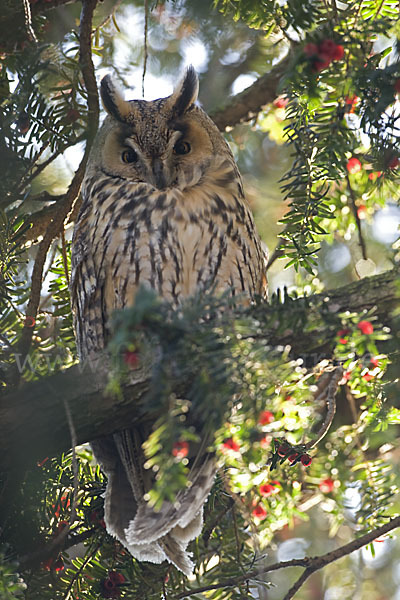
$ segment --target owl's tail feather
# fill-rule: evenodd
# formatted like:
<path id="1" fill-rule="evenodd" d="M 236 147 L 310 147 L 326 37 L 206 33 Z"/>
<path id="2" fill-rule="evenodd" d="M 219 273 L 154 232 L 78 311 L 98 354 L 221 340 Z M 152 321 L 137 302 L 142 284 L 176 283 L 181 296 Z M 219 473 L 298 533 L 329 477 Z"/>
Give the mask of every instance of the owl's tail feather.
<path id="1" fill-rule="evenodd" d="M 202 508 L 210 492 L 215 476 L 215 464 L 213 456 L 209 455 L 204 458 L 204 462 L 190 474 L 190 486 L 178 493 L 174 504 L 166 501 L 158 512 L 144 502 L 140 504 L 136 515 L 126 531 L 126 536 L 130 543 L 141 544 L 143 540 L 147 542 L 155 541 L 169 533 L 178 540 L 188 542 L 200 534 L 202 527 Z"/>
<path id="2" fill-rule="evenodd" d="M 164 502 L 160 511 L 156 512 L 144 501 L 143 496 L 150 487 L 151 472 L 143 470 L 143 454 L 135 430 L 126 430 L 92 443 L 93 451 L 108 477 L 108 482 L 105 495 L 105 519 L 107 531 L 119 540 L 137 560 L 158 563 L 168 560 L 186 575 L 190 575 L 193 571 L 194 566 L 186 550 L 187 544 L 201 533 L 203 522 L 203 506 L 211 489 L 215 475 L 215 464 L 213 455 L 207 453 L 196 457 L 189 475 L 189 486 L 177 494 L 175 503 Z"/>

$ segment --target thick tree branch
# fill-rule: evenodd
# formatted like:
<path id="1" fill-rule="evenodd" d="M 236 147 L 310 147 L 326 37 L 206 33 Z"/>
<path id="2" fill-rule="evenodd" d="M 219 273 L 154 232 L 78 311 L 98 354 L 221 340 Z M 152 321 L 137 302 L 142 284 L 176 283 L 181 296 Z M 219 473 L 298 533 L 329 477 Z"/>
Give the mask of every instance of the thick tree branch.
<path id="1" fill-rule="evenodd" d="M 305 298 L 300 298 L 292 302 L 291 307 L 298 312 L 300 323 L 295 327 L 289 327 L 285 330 L 271 331 L 266 332 L 269 342 L 274 345 L 290 345 L 294 355 L 310 359 L 310 363 L 314 364 L 324 357 L 324 352 L 329 351 L 337 329 L 329 331 L 324 319 L 323 328 L 310 328 L 308 325 L 324 315 L 331 318 L 340 313 L 347 311 L 358 313 L 375 308 L 375 315 L 382 324 L 390 325 L 393 318 L 393 311 L 399 304 L 399 299 L 397 283 L 400 275 L 400 269 L 398 265 L 393 269 L 372 277 L 367 277 L 361 280 L 339 288 Z"/>
<path id="2" fill-rule="evenodd" d="M 290 58 L 286 57 L 268 72 L 255 81 L 253 84 L 240 93 L 232 97 L 226 105 L 220 109 L 213 111 L 210 115 L 218 128 L 222 131 L 229 126 L 233 126 L 244 121 L 248 121 L 259 113 L 265 105 L 272 102 L 278 96 L 278 86 L 288 64 Z"/>
<path id="3" fill-rule="evenodd" d="M 65 371 L 25 386 L 21 389 L 1 399 L 0 404 L 0 471 L 18 468 L 22 465 L 31 466 L 47 457 L 71 448 L 71 437 L 64 405 L 67 403 L 76 432 L 77 445 L 109 433 L 122 429 L 128 420 L 134 422 L 137 415 L 137 405 L 146 389 L 146 383 L 140 383 L 125 389 L 124 397 L 112 397 L 103 391 L 107 384 L 105 375 L 92 370 L 88 367 L 82 371 L 77 365 Z"/>
<path id="4" fill-rule="evenodd" d="M 103 392 L 106 383 L 104 374 L 87 369 L 81 373 L 77 366 L 66 371 L 27 385 L 0 401 L 0 471 L 18 467 L 22 464 L 31 464 L 47 456 L 71 448 L 70 436 L 63 402 L 68 403 L 76 430 L 78 444 L 121 429 L 129 421 L 133 422 L 137 416 L 137 406 L 146 389 L 145 381 L 124 390 L 124 397 L 112 398 Z M 358 311 L 376 305 L 379 317 L 387 317 L 391 307 L 398 305 L 396 293 L 398 269 L 374 277 L 366 278 L 357 283 L 348 285 L 331 292 L 309 298 L 307 310 L 312 314 L 322 303 L 325 310 L 339 312 L 353 306 Z M 310 347 L 315 348 L 315 340 L 303 331 L 304 321 L 300 321 L 299 326 L 291 331 L 265 331 L 265 337 L 269 344 L 293 344 L 300 355 L 310 351 Z M 274 311 L 274 307 L 266 305 L 254 309 L 259 320 Z M 323 338 L 324 345 L 335 336 L 336 331 L 324 331 Z M 296 308 L 304 299 L 292 300 L 292 309 Z M 327 308 L 324 300 L 330 298 Z"/>

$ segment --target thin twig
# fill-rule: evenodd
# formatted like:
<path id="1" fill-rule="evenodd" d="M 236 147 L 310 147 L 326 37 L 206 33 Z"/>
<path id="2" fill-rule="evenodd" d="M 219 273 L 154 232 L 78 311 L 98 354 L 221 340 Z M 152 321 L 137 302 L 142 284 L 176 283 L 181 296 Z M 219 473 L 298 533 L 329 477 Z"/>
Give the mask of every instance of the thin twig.
<path id="1" fill-rule="evenodd" d="M 234 505 L 234 499 L 229 495 L 228 499 L 228 503 L 215 517 L 212 522 L 208 527 L 203 530 L 202 536 L 203 542 L 206 548 L 208 545 L 208 541 L 212 532 L 216 526 L 220 523 L 222 519 L 231 509 Z"/>
<path id="2" fill-rule="evenodd" d="M 283 599 L 284 600 L 290 600 L 297 592 L 302 586 L 309 577 L 314 571 L 313 569 L 305 569 L 299 578 L 295 583 L 290 589 Z"/>
<path id="3" fill-rule="evenodd" d="M 32 20 L 31 15 L 30 4 L 29 0 L 22 0 L 23 7 L 24 11 L 25 22 L 25 26 L 29 40 L 35 42 L 37 45 L 38 41 L 32 26 Z"/>
<path id="4" fill-rule="evenodd" d="M 145 18 L 144 27 L 144 58 L 142 78 L 142 95 L 144 98 L 144 84 L 147 66 L 148 52 L 147 40 L 148 38 L 148 0 L 145 0 L 144 3 Z"/>
<path id="5" fill-rule="evenodd" d="M 75 582 L 87 566 L 91 561 L 101 546 L 103 542 L 101 540 L 98 544 L 94 545 L 93 549 L 88 552 L 82 564 L 79 569 L 75 572 L 69 585 L 64 596 L 64 600 L 68 600 L 70 593 Z"/>
<path id="6" fill-rule="evenodd" d="M 68 267 L 67 252 L 66 248 L 65 231 L 64 227 L 63 226 L 61 230 L 62 254 L 63 264 L 66 281 L 69 287 L 69 281 L 70 283 L 69 276 Z"/>
<path id="7" fill-rule="evenodd" d="M 268 271 L 272 266 L 275 262 L 276 260 L 283 256 L 285 251 L 284 250 L 281 246 L 286 244 L 287 240 L 283 238 L 279 238 L 279 242 L 271 254 L 268 258 L 267 266 L 266 267 L 266 271 Z"/>
<path id="8" fill-rule="evenodd" d="M 117 2 L 112 6 L 112 10 L 103 20 L 93 31 L 93 34 L 96 35 L 98 31 L 99 31 L 109 23 L 116 11 L 119 7 L 122 2 L 122 0 L 117 0 Z"/>
<path id="9" fill-rule="evenodd" d="M 86 137 L 83 133 L 73 141 L 71 141 L 61 146 L 48 158 L 39 164 L 36 165 L 37 161 L 49 145 L 48 143 L 44 144 L 33 159 L 32 163 L 27 170 L 25 175 L 22 178 L 21 183 L 18 187 L 18 191 L 25 189 L 33 179 L 34 179 L 50 164 L 59 156 L 64 153 L 66 149 L 75 146 L 86 138 Z M 37 168 L 28 175 L 29 172 L 33 167 L 35 164 Z"/>
<path id="10" fill-rule="evenodd" d="M 63 401 L 66 415 L 71 438 L 72 454 L 73 478 L 73 500 L 71 508 L 71 512 L 69 522 L 70 528 L 74 522 L 76 518 L 77 500 L 79 488 L 79 471 L 77 458 L 76 453 L 76 447 L 78 443 L 76 432 L 74 425 L 70 408 L 67 400 L 63 397 Z"/>
<path id="11" fill-rule="evenodd" d="M 335 397 L 338 387 L 339 382 L 343 375 L 343 368 L 339 366 L 328 372 L 326 370 L 322 377 L 328 375 L 329 381 L 316 396 L 315 401 L 318 402 L 322 400 L 326 397 L 326 401 L 328 409 L 324 421 L 314 439 L 305 444 L 305 449 L 308 450 L 317 445 L 327 433 L 333 421 L 336 410 L 336 404 Z"/>
<path id="12" fill-rule="evenodd" d="M 365 241 L 362 233 L 361 226 L 361 222 L 358 214 L 358 210 L 356 204 L 356 198 L 353 190 L 351 184 L 348 173 L 346 175 L 346 180 L 350 195 L 352 211 L 355 219 L 358 233 L 359 243 L 361 250 L 363 259 L 367 261 L 367 254 Z"/>

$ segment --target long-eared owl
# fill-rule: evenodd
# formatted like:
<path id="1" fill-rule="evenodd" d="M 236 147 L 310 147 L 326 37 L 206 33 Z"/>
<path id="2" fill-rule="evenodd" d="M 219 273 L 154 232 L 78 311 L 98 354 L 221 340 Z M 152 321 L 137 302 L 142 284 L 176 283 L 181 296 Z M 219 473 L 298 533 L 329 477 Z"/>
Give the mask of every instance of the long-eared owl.
<path id="1" fill-rule="evenodd" d="M 198 78 L 193 68 L 189 68 L 171 96 L 153 101 L 136 100 L 126 101 L 108 75 L 101 81 L 101 95 L 104 107 L 108 114 L 95 139 L 82 188 L 83 203 L 76 223 L 72 246 L 71 294 L 77 343 L 81 360 L 94 359 L 105 349 L 110 333 L 110 318 L 114 310 L 132 306 L 139 285 L 150 286 L 163 298 L 178 306 L 182 299 L 211 286 L 216 293 L 228 290 L 250 301 L 266 293 L 265 256 L 248 206 L 244 197 L 241 178 L 229 147 L 213 122 L 197 104 Z M 108 532 L 116 537 L 139 560 L 157 563 L 168 560 L 185 573 L 191 573 L 193 566 L 186 551 L 187 544 L 199 534 L 202 528 L 203 506 L 213 483 L 215 468 L 213 457 L 207 454 L 194 462 L 190 472 L 190 485 L 180 493 L 174 503 L 165 502 L 157 513 L 144 500 L 152 485 L 152 474 L 144 469 L 144 456 L 141 445 L 146 437 L 144 431 L 132 427 L 92 442 L 93 452 L 108 477 L 105 499 L 105 520 Z"/>

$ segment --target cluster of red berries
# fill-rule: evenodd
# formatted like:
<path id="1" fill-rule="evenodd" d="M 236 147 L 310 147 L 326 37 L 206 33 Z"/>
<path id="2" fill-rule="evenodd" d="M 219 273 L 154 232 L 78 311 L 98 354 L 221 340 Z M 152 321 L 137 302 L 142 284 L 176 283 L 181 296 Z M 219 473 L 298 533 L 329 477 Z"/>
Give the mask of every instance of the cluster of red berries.
<path id="1" fill-rule="evenodd" d="M 279 493 L 281 489 L 281 485 L 279 481 L 273 480 L 259 486 L 259 491 L 260 495 L 264 497 L 268 497 Z M 267 515 L 267 511 L 265 507 L 256 500 L 254 500 L 253 503 L 252 515 L 260 520 L 264 520 Z"/>
<path id="2" fill-rule="evenodd" d="M 357 324 L 357 328 L 363 335 L 371 335 L 374 330 L 373 326 L 371 322 L 366 320 L 362 320 Z M 349 328 L 338 330 L 337 335 L 339 338 L 339 343 L 344 344 L 348 343 L 348 336 L 351 332 Z"/>
<path id="3" fill-rule="evenodd" d="M 361 171 L 363 167 L 361 161 L 355 157 L 351 157 L 348 161 L 346 166 L 347 170 L 351 174 L 355 174 Z M 391 169 L 395 169 L 399 166 L 400 162 L 399 158 L 393 155 L 387 163 L 387 168 Z M 369 179 L 373 181 L 382 176 L 382 171 L 377 171 L 375 172 L 371 172 L 368 176 Z"/>
<path id="4" fill-rule="evenodd" d="M 45 560 L 41 563 L 41 567 L 49 571 L 61 572 L 65 569 L 63 558 L 60 556 L 56 557 L 58 558 L 51 557 Z"/>
<path id="5" fill-rule="evenodd" d="M 285 441 L 281 442 L 278 438 L 274 440 L 275 451 L 273 456 L 271 460 L 271 469 L 275 468 L 278 462 L 281 464 L 287 459 L 292 467 L 299 462 L 306 467 L 310 465 L 312 461 L 312 459 L 310 455 L 303 451 L 302 447 L 297 446 L 293 447 Z"/>
<path id="6" fill-rule="evenodd" d="M 120 573 L 116 571 L 110 571 L 107 578 L 103 579 L 100 583 L 102 597 L 107 598 L 117 598 L 121 596 L 121 591 L 120 586 L 126 581 L 124 576 Z"/>
<path id="7" fill-rule="evenodd" d="M 332 61 L 336 61 L 342 59 L 344 55 L 344 47 L 330 39 L 326 39 L 318 44 L 312 43 L 308 43 L 305 45 L 303 50 L 305 54 L 311 62 L 311 67 L 313 71 L 317 72 L 321 71 L 330 65 Z"/>

